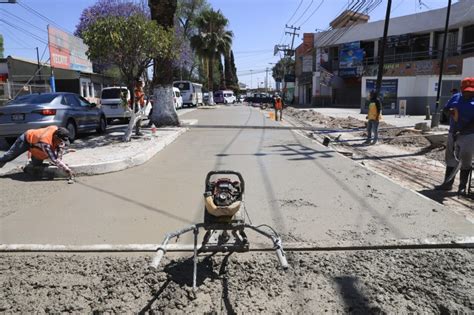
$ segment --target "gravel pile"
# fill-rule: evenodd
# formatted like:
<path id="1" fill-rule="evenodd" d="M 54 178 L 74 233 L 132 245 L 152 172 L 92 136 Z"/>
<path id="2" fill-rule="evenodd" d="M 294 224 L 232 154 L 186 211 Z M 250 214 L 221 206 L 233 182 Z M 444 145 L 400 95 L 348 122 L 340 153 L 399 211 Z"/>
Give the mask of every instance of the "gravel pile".
<path id="1" fill-rule="evenodd" d="M 307 110 L 303 111 L 288 107 L 286 111 L 287 114 L 303 122 L 305 122 L 315 126 L 333 129 L 364 129 L 360 131 L 350 133 L 355 137 L 364 138 L 368 135 L 365 130 L 366 126 L 366 122 L 350 116 L 343 118 L 339 118 L 327 116 L 315 111 Z M 409 129 L 400 129 L 383 121 L 381 121 L 379 125 L 379 138 L 389 138 L 386 140 L 382 140 L 379 142 L 406 148 L 422 149 L 426 149 L 430 146 L 430 142 L 425 137 L 420 137 L 421 132 Z M 437 157 L 438 155 L 434 153 L 433 157 Z"/>
<path id="2" fill-rule="evenodd" d="M 474 311 L 472 250 L 426 250 L 418 251 L 397 250 L 389 251 L 315 253 L 300 252 L 288 253 L 290 269 L 285 272 L 279 269 L 275 255 L 271 253 L 258 253 L 206 256 L 200 258 L 198 278 L 198 292 L 192 292 L 192 259 L 168 255 L 163 270 L 157 271 L 147 268 L 151 255 L 107 255 L 91 254 L 87 255 L 67 254 L 4 254 L 0 256 L 0 312 L 14 313 L 47 312 L 112 312 L 116 313 L 148 311 L 171 313 L 205 313 L 209 312 L 226 313 L 298 313 L 349 312 L 365 314 L 394 313 L 468 313 Z"/>

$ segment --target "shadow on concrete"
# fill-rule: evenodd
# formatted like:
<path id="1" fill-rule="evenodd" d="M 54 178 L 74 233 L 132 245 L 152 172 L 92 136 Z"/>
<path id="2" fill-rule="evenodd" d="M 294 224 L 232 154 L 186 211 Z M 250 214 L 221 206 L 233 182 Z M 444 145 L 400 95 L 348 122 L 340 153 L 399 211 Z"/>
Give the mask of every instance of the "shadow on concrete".
<path id="1" fill-rule="evenodd" d="M 108 191 L 104 189 L 87 184 L 78 181 L 75 183 L 86 187 L 103 193 L 112 196 L 116 198 L 130 203 L 148 210 L 159 213 L 173 219 L 189 224 L 194 224 L 194 222 L 193 222 L 188 219 L 172 214 L 167 211 L 153 207 L 132 199 L 126 197 L 113 192 Z"/>
<path id="2" fill-rule="evenodd" d="M 286 144 L 282 145 L 272 145 L 271 147 L 276 149 L 275 151 L 279 152 L 280 155 L 284 156 L 288 156 L 288 157 L 292 156 L 295 158 L 288 158 L 289 161 L 313 160 L 317 159 L 317 156 L 323 158 L 329 158 L 333 157 L 333 151 L 329 150 L 325 151 L 319 150 L 299 144 Z"/>
<path id="3" fill-rule="evenodd" d="M 168 279 L 161 286 L 156 293 L 153 294 L 153 298 L 148 302 L 146 306 L 141 309 L 141 310 L 137 313 L 141 315 L 151 313 L 149 314 L 154 313 L 149 311 L 151 311 L 151 307 L 155 301 L 157 301 L 160 296 L 169 284 L 172 281 Z"/>
<path id="4" fill-rule="evenodd" d="M 418 191 L 421 194 L 441 204 L 444 204 L 445 200 L 449 198 L 451 199 L 456 197 L 459 194 L 455 191 L 447 191 L 430 189 L 427 189 Z M 462 199 L 466 199 L 467 202 L 469 198 L 470 200 L 474 200 L 474 194 L 470 194 L 472 195 L 464 196 L 460 196 L 457 198 Z M 459 201 L 462 203 L 460 199 Z"/>
<path id="5" fill-rule="evenodd" d="M 176 283 L 180 286 L 184 286 L 192 287 L 193 283 L 193 258 L 192 255 L 189 259 L 175 261 L 170 263 L 164 267 L 164 271 L 169 275 L 171 280 Z M 215 263 L 212 258 L 213 254 L 206 256 L 203 260 L 198 261 L 197 266 L 196 287 L 199 288 L 207 278 L 215 280 L 219 279 L 219 274 L 214 271 Z"/>
<path id="6" fill-rule="evenodd" d="M 354 277 L 350 276 L 343 276 L 341 277 L 335 277 L 334 280 L 337 285 L 338 285 L 340 293 L 346 307 L 345 311 L 350 314 L 382 314 L 382 310 L 377 307 L 370 307 L 368 298 L 362 294 L 356 286 L 358 279 Z"/>

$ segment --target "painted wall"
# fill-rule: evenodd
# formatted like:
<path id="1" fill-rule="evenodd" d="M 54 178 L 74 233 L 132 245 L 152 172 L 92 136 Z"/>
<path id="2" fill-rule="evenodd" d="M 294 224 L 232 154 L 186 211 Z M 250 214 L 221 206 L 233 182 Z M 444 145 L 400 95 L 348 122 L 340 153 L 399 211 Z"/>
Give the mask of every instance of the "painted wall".
<path id="1" fill-rule="evenodd" d="M 463 60 L 463 67 L 462 76 L 463 78 L 468 77 L 473 77 L 474 75 L 474 57 L 470 57 Z"/>
<path id="2" fill-rule="evenodd" d="M 424 76 L 403 77 L 384 77 L 383 79 L 398 79 L 397 96 L 397 101 L 396 108 L 392 109 L 385 109 L 383 114 L 398 114 L 398 109 L 399 101 L 403 99 L 407 101 L 407 115 L 422 115 L 426 114 L 428 105 L 432 114 L 436 106 L 437 86 L 438 76 L 422 75 Z M 462 77 L 458 75 L 447 75 L 443 77 L 443 84 L 447 86 L 443 90 L 444 94 L 440 98 L 440 103 L 442 107 L 450 97 L 449 92 L 450 88 L 460 82 Z M 366 99 L 369 91 L 366 90 L 366 83 L 367 79 L 371 79 L 376 80 L 376 77 L 362 77 L 361 94 L 361 113 L 367 113 L 365 106 Z"/>

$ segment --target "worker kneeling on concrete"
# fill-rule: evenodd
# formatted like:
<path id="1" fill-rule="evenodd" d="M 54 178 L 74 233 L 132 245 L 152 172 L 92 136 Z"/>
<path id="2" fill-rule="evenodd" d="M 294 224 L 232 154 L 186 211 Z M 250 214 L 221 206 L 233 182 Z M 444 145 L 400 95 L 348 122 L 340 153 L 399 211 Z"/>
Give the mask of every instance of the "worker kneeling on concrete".
<path id="1" fill-rule="evenodd" d="M 32 164 L 36 166 L 42 165 L 44 160 L 50 159 L 52 163 L 65 172 L 72 178 L 74 175 L 71 169 L 62 161 L 62 157 L 65 148 L 69 141 L 69 131 L 63 127 L 49 126 L 49 127 L 37 129 L 32 129 L 28 130 L 19 137 L 11 147 L 0 159 L 0 169 L 8 162 L 12 161 L 25 152 L 30 150 L 31 154 Z"/>
<path id="2" fill-rule="evenodd" d="M 463 80 L 461 84 L 461 93 L 454 95 L 445 107 L 450 111 L 451 120 L 449 137 L 446 152 L 446 160 L 447 166 L 446 170 L 445 183 L 435 188 L 440 189 L 447 190 L 451 189 L 455 177 L 450 174 L 456 170 L 455 165 L 460 162 L 460 181 L 458 193 L 462 194 L 466 194 L 469 175 L 472 169 L 472 158 L 474 154 L 474 76 Z M 458 163 L 454 154 L 456 146 L 459 150 L 457 157 L 459 161 Z"/>

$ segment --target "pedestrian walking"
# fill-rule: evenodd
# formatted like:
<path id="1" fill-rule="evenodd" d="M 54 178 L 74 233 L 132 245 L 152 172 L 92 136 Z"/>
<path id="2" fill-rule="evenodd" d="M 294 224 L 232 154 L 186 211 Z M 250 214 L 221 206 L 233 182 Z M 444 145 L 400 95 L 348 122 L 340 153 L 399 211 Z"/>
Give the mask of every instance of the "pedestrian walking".
<path id="1" fill-rule="evenodd" d="M 284 103 L 282 98 L 278 95 L 276 95 L 274 102 L 275 117 L 275 121 L 282 120 L 283 111 Z M 279 120 L 278 117 L 278 113 L 280 113 Z"/>
<path id="2" fill-rule="evenodd" d="M 458 194 L 465 195 L 467 192 L 467 185 L 470 173 L 472 172 L 472 158 L 474 154 L 474 77 L 469 77 L 462 80 L 461 85 L 461 93 L 455 94 L 444 107 L 450 111 L 450 129 L 446 151 L 446 165 L 445 182 L 435 188 L 439 189 L 448 190 L 452 189 L 455 175 L 456 167 L 460 168 L 460 181 L 458 189 Z M 454 152 L 458 152 L 457 159 Z"/>
<path id="3" fill-rule="evenodd" d="M 49 127 L 37 129 L 32 129 L 28 130 L 20 136 L 10 148 L 0 159 L 0 169 L 8 162 L 12 161 L 28 150 L 31 154 L 32 165 L 41 166 L 44 160 L 50 159 L 53 164 L 67 173 L 71 180 L 74 175 L 72 170 L 61 160 L 65 149 L 69 141 L 69 131 L 63 127 L 49 126 Z"/>
<path id="4" fill-rule="evenodd" d="M 376 144 L 378 140 L 378 131 L 379 123 L 381 119 L 381 104 L 374 90 L 372 90 L 369 95 L 369 102 L 367 120 L 368 118 L 367 127 L 367 138 L 364 144 Z M 373 138 L 372 136 L 373 133 Z"/>

